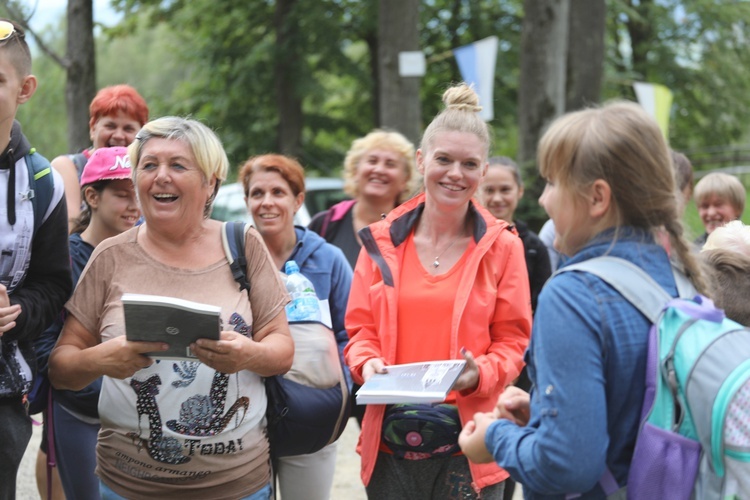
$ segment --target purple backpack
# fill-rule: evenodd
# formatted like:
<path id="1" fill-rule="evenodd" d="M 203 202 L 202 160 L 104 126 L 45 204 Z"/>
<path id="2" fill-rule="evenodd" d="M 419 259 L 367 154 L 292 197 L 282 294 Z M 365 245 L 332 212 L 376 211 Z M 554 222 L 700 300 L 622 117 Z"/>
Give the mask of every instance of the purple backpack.
<path id="1" fill-rule="evenodd" d="M 672 298 L 641 268 L 625 260 L 613 257 L 601 257 L 563 268 L 588 272 L 600 277 L 642 312 L 652 323 L 649 339 L 645 394 L 641 414 L 641 422 L 627 483 L 627 499 L 735 499 L 750 498 L 750 329 L 730 320 L 708 298 L 698 295 L 680 271 L 674 272 L 680 298 Z M 609 496 L 618 490 L 608 470 L 600 483 Z M 611 486 L 605 487 L 608 478 Z"/>

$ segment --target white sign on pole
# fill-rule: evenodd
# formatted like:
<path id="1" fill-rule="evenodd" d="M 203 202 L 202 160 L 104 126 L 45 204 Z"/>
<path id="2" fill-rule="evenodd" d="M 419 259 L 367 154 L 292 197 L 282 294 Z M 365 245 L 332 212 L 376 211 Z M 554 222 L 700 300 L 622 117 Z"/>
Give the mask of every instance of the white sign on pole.
<path id="1" fill-rule="evenodd" d="M 405 51 L 399 53 L 399 75 L 402 77 L 420 77 L 425 75 L 426 69 L 426 62 L 424 54 L 422 51 Z"/>

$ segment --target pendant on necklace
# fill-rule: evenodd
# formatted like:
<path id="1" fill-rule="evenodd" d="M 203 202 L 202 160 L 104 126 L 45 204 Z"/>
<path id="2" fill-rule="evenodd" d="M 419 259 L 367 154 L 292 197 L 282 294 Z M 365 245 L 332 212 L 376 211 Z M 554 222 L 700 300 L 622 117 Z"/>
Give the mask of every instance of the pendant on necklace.
<path id="1" fill-rule="evenodd" d="M 438 258 L 436 257 L 432 265 L 433 265 L 434 268 L 438 268 L 440 264 Z"/>

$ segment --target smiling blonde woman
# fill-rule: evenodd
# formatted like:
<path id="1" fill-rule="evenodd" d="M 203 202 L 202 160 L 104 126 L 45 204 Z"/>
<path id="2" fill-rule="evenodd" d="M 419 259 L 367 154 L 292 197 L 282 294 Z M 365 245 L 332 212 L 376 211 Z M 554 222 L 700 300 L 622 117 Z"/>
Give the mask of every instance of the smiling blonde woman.
<path id="1" fill-rule="evenodd" d="M 129 149 L 134 184 L 144 219 L 143 224 L 99 244 L 79 280 L 76 291 L 66 307 L 69 313 L 50 361 L 50 379 L 57 388 L 77 390 L 103 375 L 99 409 L 102 429 L 97 443 L 97 474 L 101 480 L 102 498 L 268 499 L 271 494 L 269 449 L 265 431 L 266 398 L 263 377 L 286 372 L 290 368 L 294 349 L 283 309 L 289 298 L 258 233 L 252 227 L 245 235 L 248 280 L 253 284 L 249 293 L 238 288 L 222 247 L 222 223 L 208 218 L 215 192 L 227 174 L 228 162 L 218 136 L 198 121 L 168 116 L 145 124 Z M 190 347 L 196 361 L 155 361 L 144 353 L 165 350 L 166 343 L 126 341 L 121 298 L 125 292 L 169 296 L 221 307 L 220 340 L 200 339 Z"/>

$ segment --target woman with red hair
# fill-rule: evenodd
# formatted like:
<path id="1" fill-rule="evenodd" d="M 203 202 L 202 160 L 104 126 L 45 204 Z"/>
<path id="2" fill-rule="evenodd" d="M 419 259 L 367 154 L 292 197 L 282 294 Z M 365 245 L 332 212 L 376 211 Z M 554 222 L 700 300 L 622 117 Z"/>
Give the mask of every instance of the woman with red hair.
<path id="1" fill-rule="evenodd" d="M 77 154 L 63 155 L 57 157 L 50 163 L 62 176 L 64 181 L 69 221 L 75 219 L 81 212 L 80 176 L 84 165 L 96 149 L 103 147 L 129 146 L 142 126 L 148 121 L 148 107 L 142 96 L 132 87 L 126 83 L 102 88 L 95 96 L 90 105 L 90 120 L 89 124 L 92 146 Z"/>

